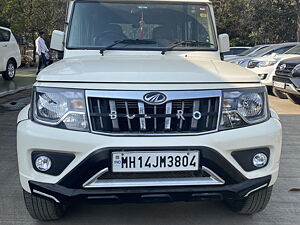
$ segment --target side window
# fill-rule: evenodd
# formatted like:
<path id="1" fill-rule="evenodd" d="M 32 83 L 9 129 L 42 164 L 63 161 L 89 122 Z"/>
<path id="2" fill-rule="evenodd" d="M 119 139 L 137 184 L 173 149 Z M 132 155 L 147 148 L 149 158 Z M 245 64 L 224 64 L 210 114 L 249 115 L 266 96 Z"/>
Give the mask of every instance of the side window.
<path id="1" fill-rule="evenodd" d="M 11 36 L 10 31 L 5 30 L 1 29 L 0 29 L 0 42 L 8 42 L 10 39 L 10 34 Z"/>
<path id="2" fill-rule="evenodd" d="M 285 47 L 275 50 L 274 53 L 281 54 L 285 53 L 287 51 L 291 48 L 295 46 L 288 46 L 286 47 Z"/>

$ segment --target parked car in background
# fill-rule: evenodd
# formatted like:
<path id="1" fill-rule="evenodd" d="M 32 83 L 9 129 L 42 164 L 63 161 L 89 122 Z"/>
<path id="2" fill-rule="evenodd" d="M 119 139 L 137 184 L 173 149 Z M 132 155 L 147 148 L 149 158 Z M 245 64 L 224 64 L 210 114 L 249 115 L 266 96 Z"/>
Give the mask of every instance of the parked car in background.
<path id="1" fill-rule="evenodd" d="M 227 60 L 231 59 L 237 56 L 242 53 L 251 48 L 252 47 L 230 47 L 230 51 L 225 53 L 224 54 L 224 59 Z"/>
<path id="2" fill-rule="evenodd" d="M 273 84 L 277 89 L 286 94 L 289 100 L 296 104 L 300 104 L 300 55 L 299 57 L 291 58 L 281 61 L 278 65 L 275 72 L 275 76 L 273 78 Z"/>
<path id="3" fill-rule="evenodd" d="M 268 47 L 262 49 L 254 53 L 247 56 L 241 57 L 237 59 L 231 60 L 229 61 L 243 67 L 247 67 L 250 60 L 255 59 L 253 58 L 261 57 L 266 55 L 270 55 L 274 53 L 279 54 L 285 53 L 285 52 L 294 47 L 300 43 L 284 43 L 280 44 L 275 44 Z"/>
<path id="4" fill-rule="evenodd" d="M 251 70 L 257 74 L 262 83 L 266 85 L 268 87 L 269 91 L 272 91 L 276 96 L 286 98 L 285 95 L 280 94 L 273 86 L 273 77 L 275 74 L 275 70 L 278 65 L 282 60 L 299 56 L 300 54 L 300 45 L 297 45 L 289 50 L 283 54 L 274 54 L 268 55 L 261 57 L 259 57 L 249 61 L 247 68 Z"/>
<path id="5" fill-rule="evenodd" d="M 230 61 L 239 59 L 241 57 L 247 56 L 251 54 L 253 54 L 260 50 L 265 48 L 271 46 L 271 44 L 266 44 L 264 45 L 257 45 L 239 54 L 235 57 L 231 58 L 225 58 L 225 61 Z"/>
<path id="6" fill-rule="evenodd" d="M 10 80 L 14 79 L 16 73 L 16 69 L 20 66 L 21 62 L 21 57 L 19 47 L 15 38 L 10 29 L 4 27 L 0 27 L 0 73 L 2 73 L 2 77 L 6 80 Z"/>

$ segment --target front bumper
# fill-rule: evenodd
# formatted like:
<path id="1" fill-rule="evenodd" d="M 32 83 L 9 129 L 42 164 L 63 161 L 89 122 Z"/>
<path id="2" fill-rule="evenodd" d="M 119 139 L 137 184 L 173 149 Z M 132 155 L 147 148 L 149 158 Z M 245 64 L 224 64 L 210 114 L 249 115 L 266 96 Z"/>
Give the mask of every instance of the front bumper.
<path id="1" fill-rule="evenodd" d="M 66 205 L 82 201 L 95 201 L 99 203 L 120 203 L 124 202 L 129 203 L 159 202 L 182 201 L 220 200 L 227 199 L 240 199 L 247 196 L 255 191 L 268 186 L 271 180 L 271 176 L 264 177 L 248 180 L 242 182 L 237 184 L 232 184 L 221 186 L 183 187 L 153 187 L 118 189 L 87 189 L 89 190 L 82 189 L 68 188 L 58 184 L 41 183 L 33 181 L 29 181 L 31 193 L 38 196 L 45 197 Z"/>
<path id="2" fill-rule="evenodd" d="M 280 82 L 285 84 L 284 87 L 284 88 L 277 87 L 275 88 L 283 92 L 292 94 L 300 96 L 300 78 L 298 77 L 292 77 L 278 76 L 274 76 L 273 78 L 273 82 L 274 81 Z"/>
<path id="3" fill-rule="evenodd" d="M 246 68 L 252 71 L 257 74 L 258 77 L 262 77 L 265 79 L 261 79 L 260 82 L 265 85 L 268 86 L 272 86 L 273 84 L 273 83 L 272 79 L 275 74 L 274 73 L 275 68 L 276 70 L 276 66 L 275 65 L 271 66 L 263 67 L 257 68 L 259 67 L 251 68 Z"/>
<path id="4" fill-rule="evenodd" d="M 159 137 L 114 137 L 60 129 L 45 126 L 35 123 L 28 119 L 20 120 L 18 124 L 17 145 L 20 178 L 22 187 L 28 192 L 46 196 L 51 196 L 64 203 L 81 199 L 103 199 L 107 201 L 132 201 L 137 202 L 151 199 L 188 200 L 211 198 L 209 199 L 238 198 L 244 196 L 250 191 L 265 186 L 272 186 L 277 179 L 281 149 L 281 125 L 277 118 L 273 117 L 266 122 L 248 127 L 195 136 Z M 171 187 L 115 188 L 108 188 L 87 189 L 82 186 L 89 178 L 109 163 L 110 152 L 120 148 L 125 150 L 132 149 L 160 149 L 165 148 L 171 150 L 177 148 L 186 149 L 195 148 L 200 149 L 204 166 L 208 166 L 220 175 L 226 181 L 224 185 Z M 36 151 L 63 153 L 69 153 L 75 156 L 71 163 L 58 175 L 50 175 L 37 172 L 34 168 L 31 161 L 32 153 Z M 231 153 L 235 151 L 254 149 L 267 148 L 271 151 L 268 166 L 257 170 L 245 171 L 234 158 Z M 97 159 L 93 155 L 100 152 L 99 158 L 103 160 L 94 168 L 90 167 L 85 169 L 81 167 L 88 158 Z"/>

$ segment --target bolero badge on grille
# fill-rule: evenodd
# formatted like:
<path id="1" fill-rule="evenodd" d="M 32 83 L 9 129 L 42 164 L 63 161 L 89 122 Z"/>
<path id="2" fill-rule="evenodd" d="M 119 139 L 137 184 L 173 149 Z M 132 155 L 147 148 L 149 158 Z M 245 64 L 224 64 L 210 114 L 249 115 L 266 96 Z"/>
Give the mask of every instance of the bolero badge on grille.
<path id="1" fill-rule="evenodd" d="M 144 95 L 144 101 L 149 104 L 154 105 L 156 105 L 163 104 L 167 99 L 166 95 L 162 93 L 158 92 L 151 92 Z"/>

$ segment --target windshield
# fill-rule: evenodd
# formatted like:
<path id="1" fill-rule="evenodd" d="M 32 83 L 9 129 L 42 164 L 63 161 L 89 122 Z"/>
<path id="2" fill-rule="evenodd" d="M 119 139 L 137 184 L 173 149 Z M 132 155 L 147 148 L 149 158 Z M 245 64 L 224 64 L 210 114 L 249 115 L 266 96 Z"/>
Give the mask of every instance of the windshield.
<path id="1" fill-rule="evenodd" d="M 210 12 L 208 5 L 204 4 L 176 3 L 159 3 L 155 2 L 151 3 L 132 2 L 128 3 L 110 2 L 98 2 L 80 1 L 75 3 L 68 37 L 67 48 L 76 49 L 100 49 L 118 42 L 118 43 L 109 49 L 122 49 L 131 50 L 135 49 L 146 50 L 160 50 L 182 41 L 191 41 L 187 43 L 180 44 L 171 50 L 217 50 L 216 39 Z M 120 40 L 146 40 L 144 41 L 127 41 L 123 42 Z"/>
<path id="2" fill-rule="evenodd" d="M 273 50 L 274 48 L 274 47 L 272 44 L 271 46 L 261 49 L 258 51 L 249 55 L 250 57 L 254 57 L 258 56 L 263 55 L 266 53 L 268 53 L 268 52 Z"/>
<path id="3" fill-rule="evenodd" d="M 246 56 L 252 53 L 253 52 L 257 51 L 259 48 L 262 48 L 262 46 L 255 46 L 247 50 L 242 52 L 243 53 L 238 54 L 238 56 Z"/>
<path id="4" fill-rule="evenodd" d="M 287 54 L 300 54 L 300 45 L 295 46 L 297 47 L 292 48 L 286 52 L 284 53 Z"/>

